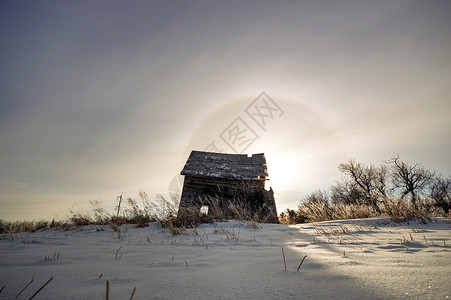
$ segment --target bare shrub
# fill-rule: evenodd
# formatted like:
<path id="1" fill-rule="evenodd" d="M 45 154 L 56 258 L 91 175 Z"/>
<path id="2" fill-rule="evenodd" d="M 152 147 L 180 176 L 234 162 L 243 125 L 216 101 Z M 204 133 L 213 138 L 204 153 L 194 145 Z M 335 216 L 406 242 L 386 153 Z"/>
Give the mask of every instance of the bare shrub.
<path id="1" fill-rule="evenodd" d="M 412 204 L 417 207 L 417 201 L 419 194 L 434 180 L 435 173 L 425 169 L 418 163 L 412 166 L 400 160 L 399 155 L 392 158 L 385 163 L 391 165 L 391 170 L 392 182 L 395 188 L 398 188 L 402 194 L 402 198 L 410 194 L 411 198 Z"/>
<path id="2" fill-rule="evenodd" d="M 336 207 L 333 211 L 333 219 L 358 219 L 374 217 L 379 215 L 379 213 L 373 206 L 369 205 L 354 205 L 350 204 L 352 205 L 340 205 Z"/>
<path id="3" fill-rule="evenodd" d="M 286 211 L 281 213 L 279 217 L 279 222 L 283 224 L 295 224 L 304 223 L 308 222 L 308 220 L 305 216 L 298 213 L 299 212 L 291 209 L 286 209 Z"/>
<path id="4" fill-rule="evenodd" d="M 336 205 L 350 205 L 348 204 L 359 205 L 363 204 L 365 202 L 361 200 L 365 198 L 364 197 L 363 193 L 358 189 L 357 185 L 348 179 L 343 178 L 340 182 L 336 182 L 336 184 L 331 186 L 331 202 Z"/>
<path id="5" fill-rule="evenodd" d="M 302 216 L 309 222 L 317 222 L 333 220 L 348 219 L 367 218 L 377 216 L 378 214 L 373 207 L 366 205 L 357 205 L 353 204 L 345 205 L 325 205 L 321 203 L 317 203 L 315 204 L 307 205 L 299 207 L 299 211 Z"/>
<path id="6" fill-rule="evenodd" d="M 302 201 L 305 204 L 309 205 L 318 203 L 322 203 L 328 205 L 330 204 L 330 201 L 329 196 L 326 191 L 318 189 L 312 193 L 307 195 Z"/>
<path id="7" fill-rule="evenodd" d="M 388 173 L 387 168 L 384 164 L 377 168 L 373 164 L 367 165 L 355 161 L 355 159 L 350 159 L 347 163 L 343 163 L 339 165 L 338 169 L 350 179 L 353 184 L 351 190 L 354 194 L 358 194 L 359 199 L 363 204 L 372 206 L 377 212 L 380 212 L 379 203 L 382 202 L 387 193 L 386 189 L 387 175 Z"/>
<path id="8" fill-rule="evenodd" d="M 444 210 L 445 214 L 449 213 L 451 209 L 451 177 L 447 178 L 443 178 L 442 176 L 437 176 L 433 181 L 430 191 L 430 196 L 434 201 L 434 205 Z"/>
<path id="9" fill-rule="evenodd" d="M 429 220 L 431 216 L 435 215 L 433 211 L 429 211 L 423 206 L 415 205 L 403 198 L 392 198 L 386 200 L 384 207 L 384 212 L 392 219 L 399 222 L 403 222 L 408 221 L 414 219 L 419 219 L 423 221 Z"/>

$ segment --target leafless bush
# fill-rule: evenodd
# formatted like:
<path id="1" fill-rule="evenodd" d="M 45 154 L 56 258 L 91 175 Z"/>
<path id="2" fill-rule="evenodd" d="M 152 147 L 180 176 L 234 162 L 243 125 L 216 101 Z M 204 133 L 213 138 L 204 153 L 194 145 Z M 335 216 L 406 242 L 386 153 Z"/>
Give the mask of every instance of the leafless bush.
<path id="1" fill-rule="evenodd" d="M 326 191 L 318 189 L 312 193 L 307 195 L 302 201 L 304 204 L 309 205 L 313 204 L 322 203 L 329 206 L 330 202 L 329 196 Z"/>
<path id="2" fill-rule="evenodd" d="M 420 205 L 416 208 L 410 201 L 400 198 L 387 198 L 381 207 L 379 212 L 369 205 L 359 204 L 339 204 L 341 205 L 333 204 L 329 205 L 321 202 L 315 203 L 304 203 L 299 205 L 297 210 L 288 210 L 280 215 L 280 222 L 289 224 L 317 222 L 333 220 L 348 219 L 357 219 L 374 217 L 379 216 L 387 216 L 397 221 L 407 221 L 413 219 L 419 219 L 425 221 L 435 216 L 445 216 L 444 212 L 439 210 L 425 200 L 422 200 Z"/>
<path id="3" fill-rule="evenodd" d="M 373 217 L 379 215 L 371 206 L 365 205 L 357 205 L 353 204 L 343 205 L 326 205 L 323 203 L 313 203 L 306 205 L 300 205 L 296 212 L 298 219 L 302 219 L 306 222 L 318 222 L 332 220 L 348 219 L 365 218 Z"/>
<path id="4" fill-rule="evenodd" d="M 306 223 L 308 222 L 308 218 L 304 215 L 299 214 L 297 211 L 290 209 L 286 209 L 286 211 L 281 213 L 279 217 L 279 222 L 283 224 L 293 224 Z"/>
<path id="5" fill-rule="evenodd" d="M 434 180 L 435 173 L 425 169 L 418 163 L 412 166 L 400 160 L 399 155 L 392 158 L 385 163 L 391 165 L 391 171 L 392 183 L 394 187 L 400 189 L 403 198 L 410 194 L 412 203 L 415 206 L 417 206 L 417 200 L 420 193 Z"/>
<path id="6" fill-rule="evenodd" d="M 360 205 L 364 204 L 364 196 L 362 192 L 358 189 L 356 184 L 348 179 L 344 178 L 340 182 L 336 182 L 336 184 L 331 186 L 331 200 L 332 204 L 339 205 L 350 205 L 348 204 L 356 205 Z"/>
<path id="7" fill-rule="evenodd" d="M 291 223 L 314 222 L 341 219 L 364 218 L 379 216 L 387 216 L 396 220 L 405 221 L 416 218 L 425 221 L 434 216 L 445 216 L 450 215 L 451 207 L 451 178 L 435 177 L 434 173 L 423 168 L 420 164 L 410 165 L 401 161 L 397 155 L 379 167 L 363 164 L 351 159 L 346 163 L 340 164 L 339 169 L 345 176 L 331 188 L 330 198 L 326 191 L 318 190 L 308 195 L 301 200 L 297 210 L 288 210 L 280 215 L 279 220 L 284 223 Z M 426 191 L 431 191 L 426 198 Z"/>
<path id="8" fill-rule="evenodd" d="M 419 203 L 414 204 L 404 198 L 391 198 L 386 201 L 384 206 L 384 210 L 385 214 L 389 216 L 393 220 L 401 222 L 408 221 L 413 219 L 417 219 L 421 220 L 425 223 L 433 217 L 444 216 L 443 211 L 438 210 L 433 206 L 431 202 L 426 199 L 419 199 L 418 201 Z"/>
<path id="9" fill-rule="evenodd" d="M 431 186 L 430 193 L 430 197 L 435 201 L 434 205 L 437 207 L 442 208 L 447 215 L 451 209 L 451 177 L 447 178 L 443 178 L 442 176 L 437 176 L 434 180 Z"/>
<path id="10" fill-rule="evenodd" d="M 350 179 L 352 184 L 351 187 L 351 195 L 355 195 L 361 204 L 371 205 L 376 211 L 380 212 L 379 204 L 387 195 L 387 177 L 388 171 L 386 166 L 384 165 L 377 167 L 371 164 L 367 166 L 368 165 L 358 162 L 351 158 L 347 163 L 343 163 L 339 165 L 338 169 Z"/>

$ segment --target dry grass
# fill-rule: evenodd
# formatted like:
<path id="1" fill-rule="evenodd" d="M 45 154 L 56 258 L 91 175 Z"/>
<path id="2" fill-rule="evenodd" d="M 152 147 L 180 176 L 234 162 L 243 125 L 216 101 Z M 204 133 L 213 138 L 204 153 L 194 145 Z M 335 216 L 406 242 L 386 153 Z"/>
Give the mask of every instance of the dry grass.
<path id="1" fill-rule="evenodd" d="M 407 222 L 410 220 L 416 219 L 425 223 L 433 217 L 450 217 L 441 209 L 436 207 L 425 200 L 415 207 L 407 199 L 393 198 L 388 198 L 384 200 L 384 204 L 380 203 L 380 212 L 376 211 L 372 206 L 351 204 L 347 205 L 339 204 L 331 204 L 327 202 L 305 203 L 300 204 L 297 210 L 288 210 L 280 215 L 279 219 L 281 223 L 287 224 L 308 223 L 336 220 L 353 219 L 359 219 L 382 216 L 388 217 L 397 222 Z"/>
<path id="2" fill-rule="evenodd" d="M 114 212 L 109 212 L 102 207 L 102 202 L 98 200 L 90 201 L 92 207 L 91 211 L 78 211 L 70 210 L 67 219 L 60 221 L 51 220 L 51 222 L 43 220 L 35 221 L 17 221 L 11 222 L 0 220 L 0 234 L 5 234 L 23 232 L 33 232 L 39 230 L 44 230 L 52 228 L 68 230 L 74 227 L 78 227 L 90 225 L 107 225 L 120 234 L 119 226 L 123 224 L 132 224 L 138 227 L 146 227 L 151 222 L 160 222 L 163 226 L 167 226 L 169 221 L 174 219 L 177 212 L 178 203 L 175 201 L 168 201 L 161 195 L 156 196 L 155 202 L 150 201 L 144 192 L 140 192 L 140 196 L 142 201 L 142 205 L 138 205 L 136 200 L 129 198 L 122 205 L 118 205 Z"/>
<path id="3" fill-rule="evenodd" d="M 400 222 L 406 222 L 413 219 L 417 219 L 425 223 L 433 217 L 442 217 L 446 216 L 445 212 L 441 209 L 434 206 L 426 201 L 421 202 L 416 206 L 404 199 L 396 198 L 392 199 L 385 199 L 385 204 L 383 208 L 386 215 L 387 215 L 395 221 Z"/>
<path id="4" fill-rule="evenodd" d="M 119 247 L 115 253 L 115 260 L 117 260 L 121 258 L 123 254 L 122 251 L 119 255 L 119 251 L 123 248 L 121 247 Z"/>
<path id="5" fill-rule="evenodd" d="M 186 226 L 191 226 L 194 224 L 211 223 L 215 221 L 235 220 L 252 222 L 255 223 L 278 223 L 278 218 L 267 214 L 267 207 L 262 207 L 256 210 L 252 208 L 244 203 L 236 202 L 229 202 L 225 207 L 218 197 L 207 196 L 201 199 L 201 206 L 208 206 L 208 214 L 202 212 L 201 208 L 194 205 L 189 207 L 185 207 L 178 212 L 177 218 L 170 220 L 177 226 L 185 225 Z"/>
<path id="6" fill-rule="evenodd" d="M 196 224 L 211 223 L 216 221 L 235 220 L 248 222 L 249 227 L 255 229 L 261 228 L 257 223 L 273 223 L 274 219 L 265 213 L 265 207 L 256 211 L 242 203 L 230 203 L 225 207 L 221 206 L 220 199 L 213 197 L 205 197 L 201 203 L 208 206 L 208 213 L 203 213 L 198 206 L 188 207 L 178 213 L 178 203 L 174 199 L 168 201 L 158 194 L 154 202 L 150 201 L 144 192 L 140 192 L 142 204 L 138 205 L 137 201 L 128 198 L 118 205 L 114 212 L 108 212 L 102 206 L 101 201 L 91 201 L 92 210 L 87 212 L 71 211 L 68 219 L 60 221 L 23 221 L 7 222 L 0 220 L 0 234 L 7 234 L 21 232 L 31 232 L 53 228 L 66 230 L 76 227 L 91 225 L 107 225 L 121 236 L 119 225 L 132 224 L 137 227 L 146 227 L 151 222 L 159 222 L 162 227 L 168 228 L 172 235 L 187 234 L 187 228 L 192 228 L 196 232 Z M 446 214 L 443 209 L 437 207 L 425 200 L 417 202 L 417 206 L 412 205 L 409 200 L 394 197 L 385 199 L 380 205 L 380 212 L 368 205 L 344 204 L 331 204 L 327 201 L 300 204 L 297 210 L 288 210 L 280 215 L 279 222 L 286 224 L 309 223 L 333 220 L 370 218 L 380 216 L 387 216 L 398 222 L 403 222 L 415 219 L 421 220 L 425 223 L 433 217 L 451 217 L 451 212 Z"/>
<path id="7" fill-rule="evenodd" d="M 71 228 L 92 225 L 100 225 L 109 226 L 121 239 L 122 234 L 119 226 L 125 224 L 132 224 L 137 227 L 146 227 L 151 222 L 159 222 L 162 227 L 168 228 L 172 235 L 188 234 L 187 228 L 192 228 L 194 234 L 198 234 L 196 227 L 197 224 L 208 223 L 212 223 L 216 221 L 235 220 L 249 222 L 249 227 L 255 229 L 260 228 L 258 222 L 275 222 L 269 219 L 264 212 L 265 207 L 256 211 L 243 204 L 237 203 L 231 203 L 226 207 L 222 207 L 220 199 L 213 197 L 207 197 L 203 200 L 203 204 L 208 205 L 208 213 L 203 213 L 199 208 L 194 206 L 186 208 L 178 214 L 178 204 L 176 200 L 168 201 L 161 195 L 157 195 L 154 202 L 150 201 L 144 192 L 140 192 L 142 204 L 138 205 L 137 201 L 130 198 L 123 200 L 122 195 L 118 198 L 118 204 L 112 213 L 103 208 L 101 201 L 90 201 L 92 207 L 91 211 L 78 211 L 70 210 L 68 219 L 61 221 L 27 221 L 7 222 L 0 220 L 0 234 L 7 234 L 21 232 L 33 232 L 39 230 L 43 230 L 54 228 L 67 230 Z M 96 230 L 104 230 L 102 226 Z"/>
<path id="8" fill-rule="evenodd" d="M 21 221 L 7 222 L 0 219 L 0 234 L 7 233 L 30 232 L 36 232 L 34 231 L 49 229 L 54 228 L 67 230 L 71 228 L 74 224 L 69 221 L 56 221 L 54 220 L 50 222 L 45 220 L 33 221 Z"/>
<path id="9" fill-rule="evenodd" d="M 177 227 L 170 221 L 169 224 L 168 228 L 170 233 L 174 236 L 177 235 L 188 235 L 188 233 L 184 225 Z"/>
<path id="10" fill-rule="evenodd" d="M 226 229 L 222 227 L 217 227 L 216 223 L 215 225 L 214 223 L 214 228 L 213 233 L 218 233 L 225 234 L 226 236 L 226 240 L 235 241 L 239 241 L 240 232 L 240 228 L 238 229 L 238 233 L 235 232 L 234 228 L 228 229 Z"/>
<path id="11" fill-rule="evenodd" d="M 315 233 L 317 234 L 330 235 L 345 235 L 354 232 L 364 232 L 364 231 L 363 227 L 355 225 L 351 227 L 347 227 L 342 225 L 337 227 L 320 226 L 314 224 Z"/>
<path id="12" fill-rule="evenodd" d="M 318 203 L 299 205 L 297 211 L 289 210 L 281 215 L 279 219 L 281 223 L 289 224 L 304 223 L 323 222 L 321 221 L 338 220 L 349 219 L 368 218 L 378 216 L 378 214 L 372 207 L 364 205 L 332 205 L 320 202 Z"/>
<path id="13" fill-rule="evenodd" d="M 56 252 L 52 255 L 54 256 L 49 256 L 44 258 L 43 261 L 44 262 L 50 262 L 55 260 L 59 260 L 60 256 L 60 252 Z"/>
<path id="14" fill-rule="evenodd" d="M 263 227 L 260 224 L 253 221 L 251 221 L 247 223 L 248 228 L 251 229 L 258 230 L 256 229 L 260 229 Z"/>

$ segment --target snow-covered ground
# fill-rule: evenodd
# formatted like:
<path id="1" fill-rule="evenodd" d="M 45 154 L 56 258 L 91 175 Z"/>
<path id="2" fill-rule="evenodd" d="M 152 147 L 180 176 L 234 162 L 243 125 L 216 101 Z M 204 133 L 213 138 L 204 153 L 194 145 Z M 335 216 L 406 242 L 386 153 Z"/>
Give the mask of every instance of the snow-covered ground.
<path id="1" fill-rule="evenodd" d="M 226 222 L 197 226 L 197 233 L 189 228 L 188 234 L 174 236 L 154 222 L 147 228 L 135 228 L 129 225 L 120 227 L 121 233 L 115 232 L 110 226 L 89 226 L 68 231 L 58 230 L 46 230 L 29 233 L 10 234 L 1 236 L 0 245 L 0 290 L 0 299 L 14 299 L 22 291 L 17 299 L 28 299 L 49 280 L 53 278 L 34 299 L 101 299 L 106 297 L 106 281 L 109 280 L 109 299 L 130 299 L 135 286 L 134 299 L 402 299 L 406 298 L 423 299 L 451 299 L 451 220 L 440 218 L 426 224 L 414 222 L 398 224 L 383 218 L 374 219 L 338 221 L 295 225 L 261 224 L 259 229 L 252 228 L 252 224 L 240 222 Z M 283 259 L 282 247 L 285 257 L 287 271 Z M 301 267 L 297 270 L 304 257 Z"/>

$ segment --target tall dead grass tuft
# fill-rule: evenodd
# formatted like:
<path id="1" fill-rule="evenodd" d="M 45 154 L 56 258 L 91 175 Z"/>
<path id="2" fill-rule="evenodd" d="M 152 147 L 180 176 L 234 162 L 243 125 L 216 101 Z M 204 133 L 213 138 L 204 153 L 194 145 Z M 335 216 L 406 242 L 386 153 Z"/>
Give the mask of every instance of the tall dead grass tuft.
<path id="1" fill-rule="evenodd" d="M 64 230 L 68 229 L 72 226 L 72 222 L 67 220 L 61 221 L 57 221 L 53 220 L 50 222 L 44 220 L 34 221 L 19 221 L 9 222 L 0 220 L 0 234 L 14 233 L 25 232 L 34 232 L 40 230 L 44 230 L 52 228 L 60 229 L 64 229 Z"/>
<path id="2" fill-rule="evenodd" d="M 168 201 L 161 195 L 156 195 L 155 202 L 149 200 L 148 195 L 143 191 L 139 192 L 142 204 L 139 204 L 136 200 L 129 197 L 124 201 L 122 194 L 117 197 L 118 204 L 115 209 L 115 213 L 110 213 L 103 208 L 101 200 L 90 201 L 93 210 L 87 212 L 83 212 L 70 210 L 70 215 L 69 219 L 72 224 L 76 226 L 97 225 L 113 225 L 132 224 L 139 228 L 147 227 L 149 223 L 158 221 L 165 227 L 170 223 L 167 223 L 175 218 L 178 203 L 176 199 L 172 199 L 172 201 Z"/>
<path id="3" fill-rule="evenodd" d="M 324 221 L 346 219 L 367 218 L 377 216 L 377 212 L 371 206 L 361 205 L 332 205 L 325 203 L 319 202 L 317 203 L 310 203 L 298 206 L 298 210 L 296 211 L 283 214 L 280 221 L 283 223 L 295 223 L 295 220 L 302 221 L 298 223 L 316 222 L 320 222 Z"/>
<path id="4" fill-rule="evenodd" d="M 445 216 L 443 210 L 434 206 L 426 200 L 418 201 L 417 205 L 415 205 L 410 202 L 400 198 L 393 198 L 391 199 L 386 199 L 384 202 L 384 211 L 389 217 L 395 221 L 400 222 L 405 222 L 414 219 L 420 220 L 424 223 L 431 220 L 432 217 L 437 216 Z"/>
<path id="5" fill-rule="evenodd" d="M 259 223 L 274 223 L 274 217 L 267 214 L 267 207 L 262 207 L 254 209 L 248 204 L 238 201 L 232 201 L 224 203 L 219 197 L 213 197 L 207 195 L 200 199 L 201 206 L 192 205 L 185 206 L 179 210 L 176 220 L 172 222 L 178 226 L 182 225 L 189 226 L 192 224 L 207 223 L 211 223 L 215 221 L 235 220 Z"/>
<path id="6" fill-rule="evenodd" d="M 168 229 L 169 227 L 169 231 L 173 236 L 178 235 L 188 235 L 188 233 L 185 227 L 185 226 L 181 225 L 183 226 L 176 227 L 173 223 L 174 222 L 169 222 Z"/>
<path id="7" fill-rule="evenodd" d="M 406 199 L 392 197 L 390 198 L 386 197 L 380 205 L 379 211 L 370 205 L 360 204 L 331 204 L 328 202 L 316 202 L 302 203 L 298 206 L 298 210 L 288 210 L 280 215 L 279 219 L 281 223 L 289 224 L 300 223 L 309 223 L 333 220 L 350 219 L 360 219 L 381 216 L 385 216 L 389 217 L 395 221 L 404 222 L 414 219 L 420 220 L 424 223 L 431 220 L 432 217 L 446 217 L 444 210 L 436 207 L 428 199 L 418 200 L 417 205 L 414 205 Z"/>

